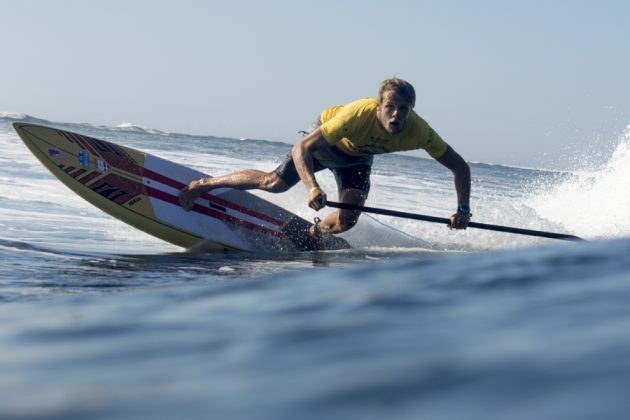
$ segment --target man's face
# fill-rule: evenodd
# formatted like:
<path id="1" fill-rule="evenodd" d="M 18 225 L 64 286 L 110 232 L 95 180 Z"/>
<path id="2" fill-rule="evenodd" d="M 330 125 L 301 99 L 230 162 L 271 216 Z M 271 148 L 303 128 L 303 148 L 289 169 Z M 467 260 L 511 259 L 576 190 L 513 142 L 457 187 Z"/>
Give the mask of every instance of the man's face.
<path id="1" fill-rule="evenodd" d="M 394 92 L 389 91 L 384 93 L 382 100 L 377 106 L 376 110 L 378 122 L 385 131 L 391 134 L 397 134 L 401 132 L 412 110 L 412 106 L 406 101 Z"/>

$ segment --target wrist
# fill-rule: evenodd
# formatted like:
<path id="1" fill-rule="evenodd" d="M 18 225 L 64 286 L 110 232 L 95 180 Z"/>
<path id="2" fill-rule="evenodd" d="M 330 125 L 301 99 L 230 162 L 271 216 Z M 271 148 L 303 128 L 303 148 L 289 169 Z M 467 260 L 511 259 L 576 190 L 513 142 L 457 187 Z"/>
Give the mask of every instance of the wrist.
<path id="1" fill-rule="evenodd" d="M 463 203 L 458 205 L 457 210 L 458 213 L 470 214 L 471 213 L 469 204 L 467 203 Z"/>

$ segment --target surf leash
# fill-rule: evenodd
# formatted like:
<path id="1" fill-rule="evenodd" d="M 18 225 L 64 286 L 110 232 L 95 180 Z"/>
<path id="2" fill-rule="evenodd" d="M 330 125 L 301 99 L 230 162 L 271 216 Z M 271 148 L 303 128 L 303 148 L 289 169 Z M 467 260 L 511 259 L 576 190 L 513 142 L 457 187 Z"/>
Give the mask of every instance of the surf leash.
<path id="1" fill-rule="evenodd" d="M 423 244 L 424 245 L 429 244 L 427 240 L 426 242 L 425 240 L 410 234 L 406 232 L 392 226 L 366 213 L 365 217 L 366 216 L 375 222 L 386 228 L 398 233 L 410 239 L 414 240 Z"/>
<path id="2" fill-rule="evenodd" d="M 450 225 L 450 219 L 437 217 L 391 210 L 337 202 L 327 201 L 326 205 L 330 207 L 349 210 L 355 210 L 370 213 L 410 219 Z M 511 227 L 489 224 L 473 222 L 469 222 L 468 227 L 494 231 L 525 235 L 572 241 L 585 241 L 584 239 L 576 236 L 567 234 L 533 230 Z"/>

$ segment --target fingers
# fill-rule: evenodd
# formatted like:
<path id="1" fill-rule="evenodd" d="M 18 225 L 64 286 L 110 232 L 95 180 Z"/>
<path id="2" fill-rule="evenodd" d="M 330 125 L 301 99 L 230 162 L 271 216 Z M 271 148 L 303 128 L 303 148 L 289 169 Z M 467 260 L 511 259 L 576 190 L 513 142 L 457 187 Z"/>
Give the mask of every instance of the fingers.
<path id="1" fill-rule="evenodd" d="M 325 207 L 326 203 L 326 195 L 324 194 L 322 194 L 315 199 L 315 203 L 316 203 L 318 207 L 317 210 L 321 209 L 321 208 Z"/>
<path id="2" fill-rule="evenodd" d="M 314 199 L 309 201 L 309 207 L 317 211 L 325 207 L 326 199 L 325 194 Z"/>
<path id="3" fill-rule="evenodd" d="M 325 207 L 326 203 L 326 195 L 321 189 L 317 188 L 312 188 L 309 196 L 308 203 L 309 207 L 317 211 Z"/>
<path id="4" fill-rule="evenodd" d="M 450 222 L 449 229 L 456 229 L 460 230 L 462 229 L 466 229 L 470 220 L 471 214 L 462 213 L 458 212 L 449 218 Z"/>
<path id="5" fill-rule="evenodd" d="M 188 188 L 189 187 L 185 187 L 180 193 L 179 198 L 179 202 L 181 206 L 185 211 L 189 211 L 191 210 L 194 203 L 194 199 L 191 192 Z"/>
<path id="6" fill-rule="evenodd" d="M 197 181 L 191 181 L 188 186 L 184 187 L 181 191 L 179 195 L 179 202 L 182 208 L 186 211 L 190 211 L 194 205 L 195 200 L 200 196 L 199 192 L 197 189 L 199 182 Z"/>

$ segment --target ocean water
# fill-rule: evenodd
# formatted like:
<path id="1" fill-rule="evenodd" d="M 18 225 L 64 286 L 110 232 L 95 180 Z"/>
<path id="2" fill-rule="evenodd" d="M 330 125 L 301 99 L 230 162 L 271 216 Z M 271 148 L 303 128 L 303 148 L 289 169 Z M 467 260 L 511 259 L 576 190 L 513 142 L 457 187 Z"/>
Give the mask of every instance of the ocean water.
<path id="1" fill-rule="evenodd" d="M 142 419 L 202 418 L 223 419 L 446 419 L 479 418 L 514 419 L 621 419 L 630 411 L 630 186 L 630 128 L 616 138 L 607 163 L 595 169 L 587 165 L 564 171 L 519 168 L 472 162 L 473 188 L 472 207 L 475 221 L 577 235 L 589 241 L 578 243 L 478 230 L 452 231 L 437 224 L 364 214 L 357 227 L 343 236 L 354 246 L 352 250 L 274 255 L 189 253 L 122 224 L 82 200 L 49 174 L 24 146 L 10 125 L 17 120 L 42 123 L 130 146 L 218 175 L 240 168 L 274 169 L 291 146 L 266 140 L 230 139 L 167 133 L 128 124 L 112 127 L 44 121 L 23 114 L 1 113 L 0 118 L 0 324 L 0 419 Z M 369 206 L 447 217 L 456 207 L 451 175 L 433 160 L 405 155 L 389 155 L 376 157 Z M 299 186 L 284 194 L 263 196 L 309 219 L 318 214 L 306 208 L 306 190 Z M 332 200 L 335 188 L 331 175 L 317 175 Z"/>

